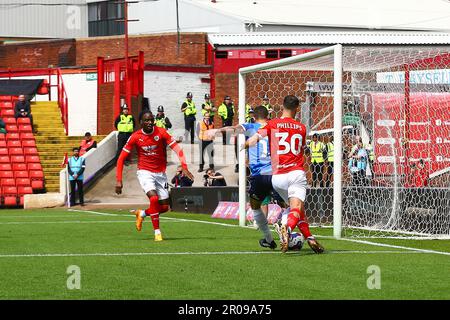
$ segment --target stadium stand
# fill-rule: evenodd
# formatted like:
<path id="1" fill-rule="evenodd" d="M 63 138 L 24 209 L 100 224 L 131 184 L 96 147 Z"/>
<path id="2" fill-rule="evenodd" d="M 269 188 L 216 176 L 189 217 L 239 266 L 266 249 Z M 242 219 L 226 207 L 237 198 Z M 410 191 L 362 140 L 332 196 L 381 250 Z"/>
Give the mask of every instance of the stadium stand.
<path id="1" fill-rule="evenodd" d="M 30 194 L 45 191 L 44 175 L 31 126 L 28 118 L 14 118 L 14 104 L 17 99 L 17 96 L 0 96 L 0 117 L 5 121 L 7 134 L 0 134 L 0 207 L 17 207 L 23 206 L 25 194 Z"/>

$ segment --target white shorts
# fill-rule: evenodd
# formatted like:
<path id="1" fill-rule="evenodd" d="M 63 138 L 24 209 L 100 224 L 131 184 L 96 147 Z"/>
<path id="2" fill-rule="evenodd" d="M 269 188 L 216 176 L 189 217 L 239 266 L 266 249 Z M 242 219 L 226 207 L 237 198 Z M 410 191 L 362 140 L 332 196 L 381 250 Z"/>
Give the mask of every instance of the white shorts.
<path id="1" fill-rule="evenodd" d="M 301 170 L 296 170 L 288 173 L 273 175 L 272 178 L 272 183 L 273 187 L 279 194 L 288 205 L 289 201 L 289 198 L 294 197 L 299 199 L 304 202 L 306 197 L 306 193 L 307 181 L 305 172 Z"/>
<path id="2" fill-rule="evenodd" d="M 142 188 L 146 194 L 152 190 L 156 190 L 159 200 L 168 199 L 169 197 L 169 193 L 167 187 L 168 186 L 167 177 L 165 173 L 156 173 L 145 170 L 137 170 L 137 176 L 139 181 Z"/>

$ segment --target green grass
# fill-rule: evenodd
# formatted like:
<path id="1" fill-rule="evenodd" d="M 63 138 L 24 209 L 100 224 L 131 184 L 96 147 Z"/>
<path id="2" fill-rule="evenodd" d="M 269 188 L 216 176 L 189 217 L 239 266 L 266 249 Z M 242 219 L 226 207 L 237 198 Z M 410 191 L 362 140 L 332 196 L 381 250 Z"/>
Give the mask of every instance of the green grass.
<path id="1" fill-rule="evenodd" d="M 307 245 L 298 253 L 285 254 L 260 248 L 257 241 L 261 236 L 258 230 L 198 222 L 218 222 L 236 226 L 237 222 L 213 219 L 205 215 L 172 213 L 163 215 L 161 220 L 164 242 L 154 242 L 151 223 L 146 221 L 141 233 L 135 230 L 133 217 L 124 210 L 100 210 L 99 212 L 115 214 L 106 216 L 58 209 L 44 210 L 0 210 L 0 299 L 261 299 L 450 299 L 450 255 L 416 252 L 399 248 L 383 247 L 329 238 L 331 229 L 314 229 L 327 252 L 321 255 L 313 254 Z M 450 240 L 371 240 L 367 241 L 450 253 Z M 372 265 L 380 266 L 381 274 L 381 289 L 369 290 L 367 286 L 367 268 Z M 66 284 L 69 275 L 66 271 L 73 264 L 81 269 L 81 290 L 68 290 Z"/>

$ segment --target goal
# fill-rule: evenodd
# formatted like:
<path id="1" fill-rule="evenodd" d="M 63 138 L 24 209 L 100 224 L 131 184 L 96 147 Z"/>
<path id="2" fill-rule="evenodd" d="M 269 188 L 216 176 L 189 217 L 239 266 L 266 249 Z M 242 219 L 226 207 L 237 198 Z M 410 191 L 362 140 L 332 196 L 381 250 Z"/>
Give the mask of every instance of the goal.
<path id="1" fill-rule="evenodd" d="M 381 237 L 450 238 L 450 46 L 350 46 L 335 45 L 291 57 L 244 68 L 239 69 L 239 106 L 249 104 L 252 108 L 261 105 L 263 97 L 267 96 L 273 109 L 271 117 L 280 117 L 283 98 L 290 94 L 298 96 L 302 104 L 297 119 L 305 124 L 308 130 L 307 143 L 316 139 L 315 148 L 323 153 L 314 164 L 309 162 L 307 166 L 308 187 L 305 205 L 310 225 L 332 227 L 334 237 Z M 239 172 L 240 226 L 246 225 L 246 214 L 248 181 L 246 175 L 245 161 L 246 153 L 242 150 L 239 155 Z M 239 107 L 239 121 L 245 122 L 245 108 Z M 242 133 L 239 137 L 239 145 L 244 144 L 245 138 Z"/>

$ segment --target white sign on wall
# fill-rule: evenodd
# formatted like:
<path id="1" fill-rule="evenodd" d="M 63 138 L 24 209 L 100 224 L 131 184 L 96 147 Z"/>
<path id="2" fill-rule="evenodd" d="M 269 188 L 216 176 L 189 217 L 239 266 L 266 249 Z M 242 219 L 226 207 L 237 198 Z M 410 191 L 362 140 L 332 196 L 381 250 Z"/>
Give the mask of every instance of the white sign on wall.
<path id="1" fill-rule="evenodd" d="M 410 71 L 410 84 L 450 84 L 450 69 L 436 69 L 434 70 L 424 70 Z M 376 74 L 377 83 L 405 83 L 405 72 L 400 71 L 398 72 L 381 72 Z"/>

